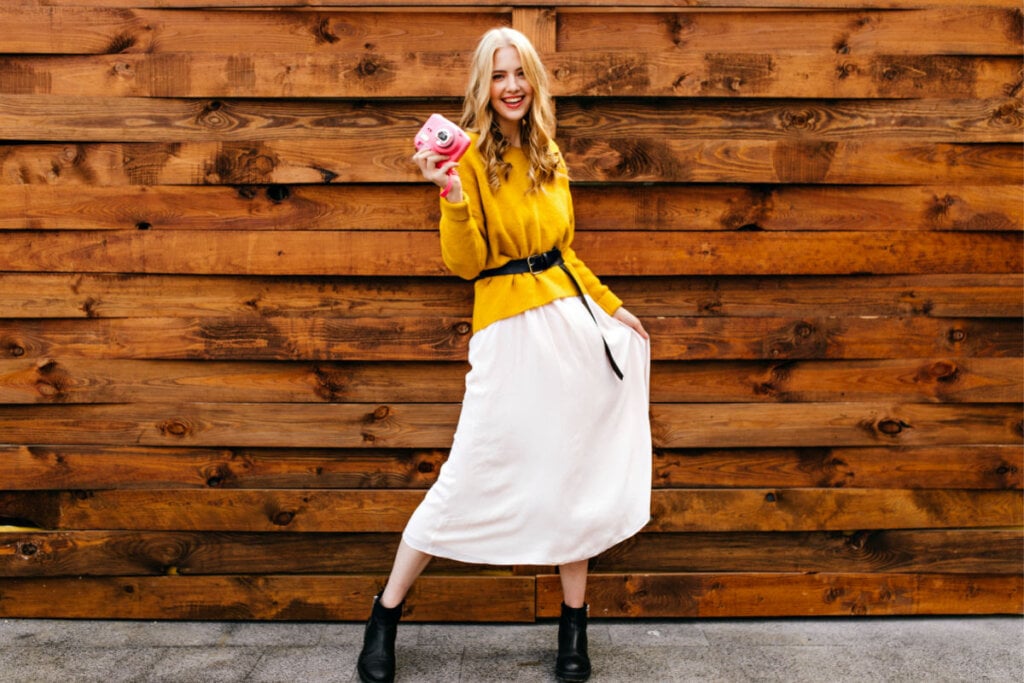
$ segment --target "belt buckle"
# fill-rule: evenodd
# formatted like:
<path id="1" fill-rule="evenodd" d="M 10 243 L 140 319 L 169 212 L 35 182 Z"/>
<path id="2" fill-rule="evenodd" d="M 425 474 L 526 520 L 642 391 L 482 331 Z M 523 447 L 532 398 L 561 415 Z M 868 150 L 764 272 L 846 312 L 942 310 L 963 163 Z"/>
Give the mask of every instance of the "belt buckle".
<path id="1" fill-rule="evenodd" d="M 543 272 L 544 268 L 540 266 L 538 270 L 534 270 L 534 259 L 541 259 L 546 255 L 542 254 L 535 255 L 531 255 L 526 258 L 526 262 L 529 269 L 530 274 L 535 275 L 540 274 L 538 273 Z"/>

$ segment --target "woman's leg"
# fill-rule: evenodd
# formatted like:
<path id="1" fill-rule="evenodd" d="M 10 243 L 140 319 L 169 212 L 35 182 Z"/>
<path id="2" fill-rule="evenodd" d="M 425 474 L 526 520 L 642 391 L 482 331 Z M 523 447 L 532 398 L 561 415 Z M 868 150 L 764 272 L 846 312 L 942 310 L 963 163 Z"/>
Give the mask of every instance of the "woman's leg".
<path id="1" fill-rule="evenodd" d="M 588 559 L 567 564 L 560 565 L 559 570 L 563 593 L 563 601 L 568 607 L 579 608 L 584 607 L 588 567 Z"/>
<path id="2" fill-rule="evenodd" d="M 556 675 L 561 681 L 582 682 L 589 678 L 591 671 L 586 630 L 588 609 L 585 601 L 588 561 L 585 560 L 559 566 L 559 570 L 563 591 L 563 599 L 558 636 L 558 652 L 555 669 Z"/>
<path id="3" fill-rule="evenodd" d="M 431 556 L 411 548 L 402 541 L 399 546 L 391 573 L 384 591 L 376 598 L 365 630 L 363 647 L 357 662 L 358 675 L 363 683 L 393 683 L 396 669 L 395 644 L 398 624 L 401 617 L 403 601 L 412 584 L 429 563 Z"/>
<path id="4" fill-rule="evenodd" d="M 433 557 L 411 547 L 402 540 L 398 548 L 392 570 L 384 590 L 378 601 L 386 608 L 396 607 L 404 600 L 412 585 L 429 563 Z"/>

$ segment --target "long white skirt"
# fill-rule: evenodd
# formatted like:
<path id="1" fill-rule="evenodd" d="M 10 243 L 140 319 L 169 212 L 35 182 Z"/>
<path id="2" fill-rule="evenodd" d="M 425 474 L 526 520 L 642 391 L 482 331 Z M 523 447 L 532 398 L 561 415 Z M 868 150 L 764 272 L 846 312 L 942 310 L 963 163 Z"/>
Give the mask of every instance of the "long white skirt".
<path id="1" fill-rule="evenodd" d="M 598 326 L 577 297 L 569 297 L 488 325 L 471 338 L 465 395 L 452 449 L 435 482 L 409 521 L 402 537 L 409 546 L 429 554 L 466 562 L 500 565 L 521 564 L 557 565 L 590 558 L 638 532 L 650 520 L 651 452 L 649 413 L 649 342 L 588 300 Z M 619 381 L 607 361 L 598 325 L 625 377 Z"/>

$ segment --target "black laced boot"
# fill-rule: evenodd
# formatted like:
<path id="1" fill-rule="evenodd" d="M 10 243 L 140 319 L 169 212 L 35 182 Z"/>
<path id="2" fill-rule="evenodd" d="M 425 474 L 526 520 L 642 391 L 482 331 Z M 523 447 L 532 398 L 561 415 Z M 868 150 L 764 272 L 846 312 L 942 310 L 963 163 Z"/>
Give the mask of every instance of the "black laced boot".
<path id="1" fill-rule="evenodd" d="M 574 683 L 586 681 L 591 673 L 591 666 L 588 654 L 588 646 L 586 630 L 587 622 L 588 605 L 578 608 L 570 608 L 562 602 L 558 636 L 558 653 L 556 661 L 556 676 L 561 680 Z"/>
<path id="2" fill-rule="evenodd" d="M 395 651 L 396 633 L 404 602 L 393 608 L 385 608 L 380 602 L 380 593 L 374 599 L 372 611 L 365 630 L 363 647 L 358 659 L 357 670 L 362 683 L 394 683 L 396 662 Z"/>

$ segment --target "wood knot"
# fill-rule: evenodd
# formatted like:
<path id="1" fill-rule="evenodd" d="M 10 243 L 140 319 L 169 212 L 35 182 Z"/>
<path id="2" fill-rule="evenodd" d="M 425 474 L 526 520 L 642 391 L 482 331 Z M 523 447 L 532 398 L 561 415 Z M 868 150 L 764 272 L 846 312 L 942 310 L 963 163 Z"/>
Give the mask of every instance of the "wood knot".
<path id="1" fill-rule="evenodd" d="M 723 306 L 722 301 L 717 298 L 713 299 L 701 300 L 698 304 L 699 311 L 703 313 L 717 315 L 721 314 Z"/>
<path id="2" fill-rule="evenodd" d="M 938 382 L 949 384 L 954 383 L 959 379 L 960 369 L 956 364 L 949 362 L 941 361 L 933 364 L 930 369 L 931 375 Z"/>
<path id="3" fill-rule="evenodd" d="M 901 420 L 893 419 L 890 418 L 879 421 L 878 426 L 878 430 L 884 434 L 892 436 L 901 433 L 904 429 L 910 426 Z"/>
<path id="4" fill-rule="evenodd" d="M 284 185 L 273 185 L 268 187 L 266 191 L 267 197 L 275 204 L 280 203 L 286 200 L 290 197 L 291 192 L 288 186 Z"/>
<path id="5" fill-rule="evenodd" d="M 429 461 L 422 461 L 418 463 L 417 468 L 418 472 L 425 474 L 433 473 L 434 469 L 434 464 Z"/>
<path id="6" fill-rule="evenodd" d="M 772 503 L 776 503 L 778 499 L 777 495 L 775 493 L 769 492 L 764 497 L 765 502 Z"/>
<path id="7" fill-rule="evenodd" d="M 26 557 L 30 557 L 34 555 L 38 552 L 38 548 L 35 544 L 31 543 L 23 543 L 19 548 L 18 553 Z"/>
<path id="8" fill-rule="evenodd" d="M 200 113 L 195 120 L 197 124 L 206 128 L 214 130 L 224 130 L 232 128 L 235 125 L 235 121 L 227 110 L 225 110 L 221 102 L 216 100 L 209 103 Z"/>
<path id="9" fill-rule="evenodd" d="M 313 30 L 315 41 L 319 44 L 325 43 L 332 44 L 337 42 L 341 39 L 331 29 L 329 18 L 322 18 L 315 26 Z"/>
<path id="10" fill-rule="evenodd" d="M 373 57 L 367 56 L 360 61 L 356 68 L 356 72 L 363 77 L 371 77 L 381 69 L 381 66 Z"/>
<path id="11" fill-rule="evenodd" d="M 454 329 L 457 334 L 463 336 L 469 334 L 471 330 L 471 324 L 464 322 L 460 322 L 455 325 Z"/>
<path id="12" fill-rule="evenodd" d="M 1019 127 L 1024 121 L 1024 113 L 1020 104 L 1015 101 L 1010 101 L 994 109 L 990 118 L 992 122 L 1001 125 Z"/>
<path id="13" fill-rule="evenodd" d="M 843 80 L 856 74 L 858 70 L 857 64 L 849 63 L 844 63 L 836 67 L 837 79 Z"/>
<path id="14" fill-rule="evenodd" d="M 384 420 L 386 418 L 390 415 L 390 408 L 387 406 L 380 406 L 376 408 L 372 414 L 372 419 L 376 421 Z"/>
<path id="15" fill-rule="evenodd" d="M 960 328 L 952 328 L 948 334 L 948 338 L 951 343 L 961 343 L 966 340 L 967 336 L 966 331 Z"/>
<path id="16" fill-rule="evenodd" d="M 280 511 L 273 515 L 271 520 L 274 525 L 279 526 L 287 526 L 295 519 L 295 513 L 291 511 Z"/>
<path id="17" fill-rule="evenodd" d="M 794 331 L 795 331 L 796 336 L 803 338 L 810 337 L 814 331 L 814 327 L 810 323 L 802 322 L 797 324 Z"/>
<path id="18" fill-rule="evenodd" d="M 815 128 L 815 117 L 813 112 L 804 110 L 796 112 L 790 111 L 783 112 L 781 119 L 781 127 L 784 129 L 811 129 Z"/>
<path id="19" fill-rule="evenodd" d="M 345 389 L 345 379 L 342 373 L 323 368 L 318 366 L 313 369 L 313 373 L 316 381 L 315 393 L 321 398 L 328 401 L 335 401 L 343 396 Z"/>
<path id="20" fill-rule="evenodd" d="M 190 434 L 192 430 L 189 424 L 183 420 L 177 419 L 169 419 L 159 424 L 158 428 L 161 433 L 166 436 L 181 438 Z"/>
<path id="21" fill-rule="evenodd" d="M 220 466 L 219 465 L 208 469 L 208 470 L 203 473 L 207 487 L 214 488 L 218 488 L 223 486 L 226 480 L 230 478 L 230 473 Z"/>
<path id="22" fill-rule="evenodd" d="M 26 351 L 24 347 L 16 343 L 8 343 L 6 346 L 6 351 L 9 356 L 16 358 L 20 357 L 25 355 Z"/>

